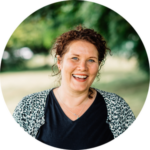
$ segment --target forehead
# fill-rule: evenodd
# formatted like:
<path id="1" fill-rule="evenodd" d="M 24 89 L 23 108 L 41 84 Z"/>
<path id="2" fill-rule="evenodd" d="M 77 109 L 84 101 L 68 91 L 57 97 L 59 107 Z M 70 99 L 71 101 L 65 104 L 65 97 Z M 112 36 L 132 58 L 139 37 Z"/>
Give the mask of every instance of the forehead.
<path id="1" fill-rule="evenodd" d="M 73 41 L 68 45 L 66 54 L 69 54 L 67 55 L 71 54 L 86 55 L 90 55 L 99 57 L 98 56 L 98 51 L 95 45 L 87 41 L 81 40 L 77 40 L 79 41 Z"/>

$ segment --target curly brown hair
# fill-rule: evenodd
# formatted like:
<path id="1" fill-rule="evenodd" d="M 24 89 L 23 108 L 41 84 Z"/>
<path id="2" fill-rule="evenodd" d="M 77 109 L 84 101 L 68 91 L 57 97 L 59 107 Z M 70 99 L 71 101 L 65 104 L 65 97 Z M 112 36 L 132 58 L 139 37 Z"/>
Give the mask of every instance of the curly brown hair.
<path id="1" fill-rule="evenodd" d="M 61 58 L 68 50 L 68 47 L 71 42 L 77 40 L 82 40 L 87 41 L 91 43 L 96 46 L 98 53 L 98 60 L 100 61 L 99 66 L 100 69 L 103 64 L 108 51 L 111 52 L 111 50 L 106 46 L 106 42 L 102 36 L 98 33 L 92 29 L 87 29 L 89 28 L 82 27 L 82 25 L 78 25 L 74 30 L 70 30 L 70 31 L 64 33 L 57 38 L 55 43 L 52 49 L 55 53 L 55 58 L 56 58 L 58 54 Z M 89 88 L 89 93 L 88 97 L 90 98 L 94 98 L 92 96 L 93 92 L 91 88 Z M 58 75 L 61 71 L 59 71 L 59 72 L 54 75 Z M 53 67 L 56 65 L 55 63 L 52 67 L 52 69 L 53 71 Z M 99 77 L 99 72 L 98 75 Z"/>

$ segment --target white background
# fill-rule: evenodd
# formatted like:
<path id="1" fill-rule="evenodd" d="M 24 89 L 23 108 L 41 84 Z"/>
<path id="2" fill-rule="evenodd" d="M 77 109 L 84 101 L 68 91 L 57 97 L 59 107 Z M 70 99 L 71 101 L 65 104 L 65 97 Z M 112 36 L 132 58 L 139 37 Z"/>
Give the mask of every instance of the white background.
<path id="1" fill-rule="evenodd" d="M 0 59 L 2 56 L 3 50 L 4 50 L 8 40 L 12 34 L 19 24 L 33 12 L 53 2 L 59 2 L 55 0 L 44 0 L 40 1 L 34 0 L 27 0 L 23 1 L 19 0 L 6 0 L 4 1 L 0 1 Z M 110 8 L 118 13 L 123 17 L 132 25 L 139 35 L 143 42 L 150 59 L 150 52 L 148 51 L 150 48 L 150 21 L 149 16 L 150 12 L 149 5 L 150 7 L 149 0 L 140 1 L 142 0 L 95 0 L 94 2 L 98 3 Z M 9 150 L 13 149 L 18 150 L 34 149 L 39 150 L 43 149 L 46 150 L 51 148 L 56 149 L 39 142 L 30 136 L 20 128 L 18 124 L 15 122 L 7 108 L 2 95 L 1 90 L 0 91 L 0 145 L 0 149 L 9 149 Z M 140 149 L 146 150 L 150 149 L 150 136 L 149 138 L 150 130 L 150 116 L 149 118 L 150 110 L 150 91 L 147 98 L 147 99 L 141 112 L 136 120 L 132 126 L 123 134 L 116 139 L 111 142 L 96 149 L 106 150 L 110 149 L 121 150 L 142 150 Z M 90 22 L 90 17 L 89 20 Z"/>

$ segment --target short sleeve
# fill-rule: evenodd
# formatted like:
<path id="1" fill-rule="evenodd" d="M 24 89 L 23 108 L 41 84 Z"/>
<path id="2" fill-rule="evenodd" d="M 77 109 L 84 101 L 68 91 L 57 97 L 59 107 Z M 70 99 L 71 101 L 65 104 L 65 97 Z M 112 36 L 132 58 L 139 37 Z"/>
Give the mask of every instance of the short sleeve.
<path id="1" fill-rule="evenodd" d="M 36 93 L 31 94 L 26 96 L 21 100 L 17 106 L 14 111 L 13 116 L 17 123 L 29 134 L 34 137 L 36 137 L 37 134 L 40 127 L 45 123 L 44 112 L 46 99 L 48 94 L 51 89 L 47 90 Z"/>
<path id="2" fill-rule="evenodd" d="M 105 101 L 107 109 L 107 118 L 106 123 L 108 123 L 111 131 L 113 133 L 114 137 L 115 138 L 119 136 L 121 134 L 126 130 L 127 130 L 130 125 L 134 122 L 135 118 L 135 117 L 131 109 L 124 99 L 116 94 L 115 93 L 105 92 L 107 91 L 98 90 L 102 95 Z"/>
<path id="3" fill-rule="evenodd" d="M 135 117 L 131 109 L 127 103 L 126 103 L 124 99 L 118 96 L 118 101 L 121 105 L 120 106 L 120 114 L 119 118 L 120 122 L 120 127 L 122 128 L 122 132 L 123 132 L 135 121 Z"/>
<path id="4" fill-rule="evenodd" d="M 131 124 L 135 121 L 135 117 L 131 109 L 124 99 L 121 97 L 115 94 L 116 95 L 115 98 L 116 99 L 113 112 L 112 114 L 112 118 L 113 118 L 111 122 L 111 128 L 113 132 L 115 138 L 119 136 L 121 134 L 126 130 L 128 129 Z"/>
<path id="5" fill-rule="evenodd" d="M 23 98 L 18 104 L 14 111 L 13 116 L 17 123 L 27 132 L 29 131 L 29 125 L 31 120 L 32 108 L 32 102 L 30 98 L 28 97 L 30 96 L 27 96 Z"/>

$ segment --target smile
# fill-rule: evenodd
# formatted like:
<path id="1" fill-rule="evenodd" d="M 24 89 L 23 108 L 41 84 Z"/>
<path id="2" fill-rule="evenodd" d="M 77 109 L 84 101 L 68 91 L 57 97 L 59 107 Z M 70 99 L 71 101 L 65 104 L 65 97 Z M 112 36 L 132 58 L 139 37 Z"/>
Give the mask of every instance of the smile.
<path id="1" fill-rule="evenodd" d="M 75 74 L 72 75 L 73 77 L 76 81 L 83 82 L 87 80 L 88 76 L 84 75 L 85 76 L 81 75 L 73 75 Z"/>

